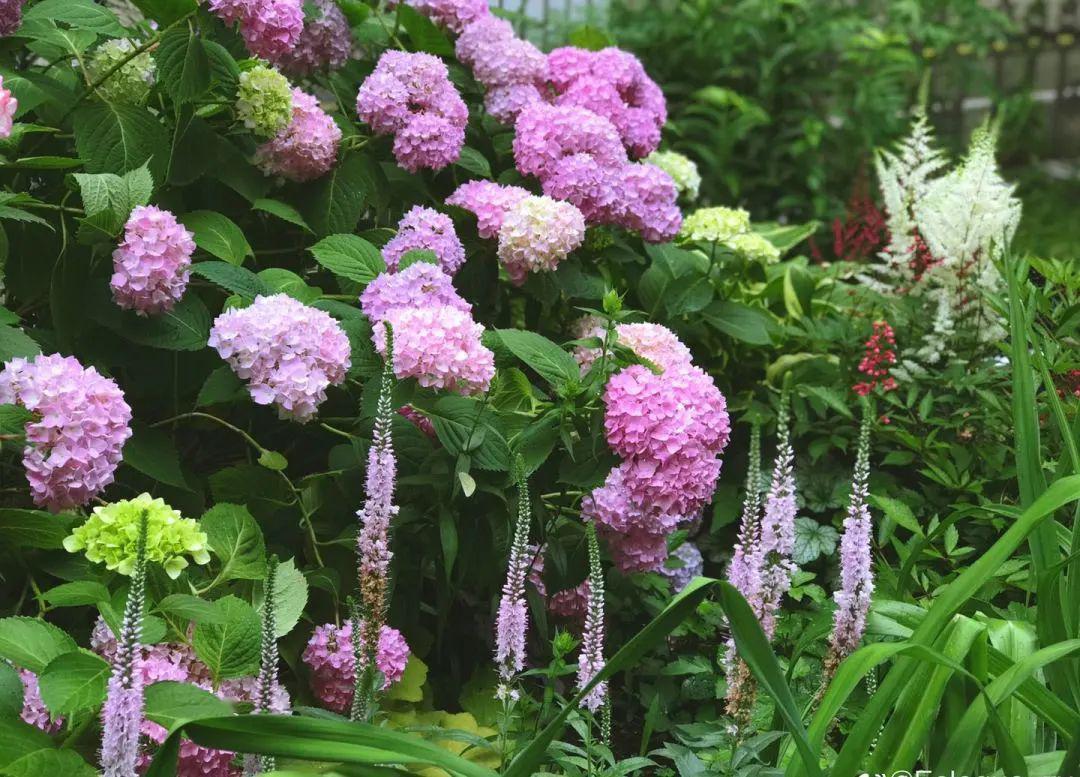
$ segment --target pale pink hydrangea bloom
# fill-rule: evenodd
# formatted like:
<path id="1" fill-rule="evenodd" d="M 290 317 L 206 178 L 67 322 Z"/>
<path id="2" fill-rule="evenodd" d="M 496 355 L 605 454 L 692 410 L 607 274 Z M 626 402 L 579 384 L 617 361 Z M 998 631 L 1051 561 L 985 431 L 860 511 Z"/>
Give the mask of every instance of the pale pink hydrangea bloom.
<path id="1" fill-rule="evenodd" d="M 584 108 L 573 106 L 555 106 L 539 103 L 530 106 L 520 114 L 516 122 L 513 149 L 517 169 L 524 175 L 536 175 L 542 181 L 555 172 L 558 163 L 566 157 L 578 154 L 587 154 L 603 167 L 621 167 L 627 163 L 627 156 L 614 126 L 606 119 Z"/>
<path id="2" fill-rule="evenodd" d="M 692 357 L 689 349 L 672 330 L 665 326 L 653 323 L 623 323 L 616 326 L 617 341 L 640 357 L 648 360 L 664 370 L 691 367 Z"/>
<path id="3" fill-rule="evenodd" d="M 677 205 L 678 189 L 670 175 L 656 166 L 648 163 L 636 163 L 623 167 L 618 190 L 622 193 L 622 207 L 617 223 L 626 228 L 638 232 L 646 242 L 658 243 L 670 241 L 678 235 L 682 224 L 682 215 Z"/>
<path id="4" fill-rule="evenodd" d="M 153 206 L 139 206 L 133 210 L 126 224 L 124 239 L 113 253 L 114 272 L 110 284 L 115 300 L 120 307 L 135 310 L 140 316 L 153 315 L 171 310 L 183 295 L 189 281 L 191 260 L 195 247 L 192 233 L 179 223 L 172 213 Z"/>
<path id="5" fill-rule="evenodd" d="M 290 124 L 274 138 L 258 147 L 255 156 L 256 163 L 268 174 L 279 175 L 297 182 L 309 181 L 322 176 L 334 166 L 342 133 L 331 117 L 321 109 L 315 97 L 297 88 L 293 90 L 293 116 Z"/>
<path id="6" fill-rule="evenodd" d="M 530 272 L 553 271 L 566 256 L 581 245 L 585 236 L 585 221 L 580 211 L 571 204 L 546 197 L 527 196 L 507 211 L 499 231 L 498 256 L 514 285 L 521 285 Z"/>
<path id="7" fill-rule="evenodd" d="M 633 500 L 623 466 L 612 468 L 603 484 L 585 497 L 582 504 L 582 515 L 596 522 L 601 529 L 622 533 L 628 533 L 633 531 L 665 537 L 688 518 L 682 514 L 656 509 L 651 506 Z"/>
<path id="8" fill-rule="evenodd" d="M 227 24 L 239 23 L 241 34 L 250 52 L 256 56 L 274 61 L 283 56 L 296 46 L 303 30 L 303 9 L 301 0 L 209 0 L 208 8 Z"/>
<path id="9" fill-rule="evenodd" d="M 398 225 L 398 233 L 382 248 L 382 254 L 387 266 L 391 272 L 395 272 L 403 255 L 410 250 L 426 249 L 434 252 L 441 268 L 449 275 L 454 275 L 465 262 L 465 249 L 457 235 L 452 220 L 446 215 L 427 207 L 415 206 L 404 215 Z"/>
<path id="10" fill-rule="evenodd" d="M 531 43 L 516 36 L 510 23 L 495 16 L 485 15 L 465 26 L 456 44 L 456 51 L 459 61 L 473 69 L 474 78 L 486 87 L 485 107 L 492 116 L 502 123 L 513 123 L 523 109 L 534 103 L 545 101 L 544 91 L 547 74 L 546 56 Z"/>
<path id="11" fill-rule="evenodd" d="M 392 324 L 394 336 L 393 369 L 398 378 L 415 378 L 421 386 L 448 390 L 463 394 L 473 394 L 486 391 L 494 374 L 494 354 L 480 343 L 484 327 L 473 321 L 469 314 L 454 306 L 442 305 L 391 310 L 385 319 Z M 376 325 L 373 337 L 378 353 L 385 354 L 385 329 Z"/>
<path id="12" fill-rule="evenodd" d="M 352 37 L 348 22 L 335 0 L 312 0 L 317 16 L 305 20 L 303 28 L 295 47 L 278 57 L 275 62 L 288 72 L 303 76 L 322 70 L 335 70 L 347 62 L 352 52 Z"/>
<path id="13" fill-rule="evenodd" d="M 462 184 L 446 200 L 446 204 L 461 207 L 472 212 L 477 218 L 479 236 L 483 238 L 494 238 L 498 236 L 506 214 L 511 208 L 531 194 L 522 187 L 503 185 L 487 180 L 474 180 Z"/>
<path id="14" fill-rule="evenodd" d="M 620 466 L 623 470 L 624 479 L 632 500 L 648 506 L 651 510 L 691 517 L 703 508 L 712 497 L 721 468 L 721 461 L 717 456 L 717 452 L 694 445 L 689 445 L 662 462 L 649 456 L 640 456 L 625 460 Z"/>
<path id="15" fill-rule="evenodd" d="M 10 136 L 13 128 L 14 116 L 18 108 L 18 102 L 10 90 L 3 86 L 3 79 L 0 75 L 0 138 L 6 138 Z M 1 35 L 6 33 L 0 32 Z"/>
<path id="16" fill-rule="evenodd" d="M 418 262 L 397 273 L 385 272 L 380 274 L 365 288 L 360 297 L 362 310 L 374 326 L 385 319 L 393 311 L 409 308 L 433 306 L 449 306 L 471 315 L 471 305 L 461 297 L 453 286 L 451 278 L 439 267 L 425 262 Z"/>
<path id="17" fill-rule="evenodd" d="M 666 535 L 635 530 L 625 533 L 615 532 L 601 527 L 601 536 L 605 539 L 613 561 L 618 569 L 625 573 L 657 571 L 667 557 L 667 540 Z"/>
<path id="18" fill-rule="evenodd" d="M 239 377 L 248 381 L 251 397 L 258 404 L 277 404 L 279 417 L 305 422 L 311 420 L 326 397 L 326 387 L 342 383 L 350 364 L 351 349 L 347 336 L 338 323 L 325 312 L 308 306 L 284 294 L 277 294 L 268 297 L 260 296 L 247 308 L 225 311 L 215 320 L 208 342 L 230 365 Z"/>
<path id="19" fill-rule="evenodd" d="M 21 404 L 36 416 L 27 425 L 23 461 L 34 503 L 55 512 L 86 504 L 112 482 L 115 470 L 122 458 L 122 449 L 131 432 L 129 425 L 132 415 L 123 393 L 112 379 L 100 375 L 94 367 L 84 368 L 74 357 L 36 356 L 31 360 L 16 357 L 6 364 L 0 374 L 0 404 Z"/>
<path id="20" fill-rule="evenodd" d="M 459 159 L 465 140 L 464 125 L 455 123 L 449 119 L 430 113 L 421 113 L 412 117 L 401 131 L 396 133 L 393 146 L 393 152 L 398 163 L 405 170 L 415 173 L 422 169 L 440 170 Z"/>
<path id="21" fill-rule="evenodd" d="M 487 17 L 489 10 L 487 0 L 406 0 L 406 3 L 430 18 L 436 23 L 454 32 L 460 32 L 465 26 L 478 19 Z M 392 0 L 386 4 L 392 9 L 396 4 L 396 0 Z"/>
<path id="22" fill-rule="evenodd" d="M 316 696 L 326 708 L 339 713 L 347 713 L 351 706 L 355 688 L 356 662 L 352 644 L 352 621 L 346 621 L 340 626 L 329 624 L 317 626 L 302 655 L 303 660 L 311 670 L 311 687 Z M 400 632 L 384 624 L 380 631 L 376 664 L 385 679 L 384 689 L 400 680 L 404 673 L 410 653 L 409 647 Z"/>

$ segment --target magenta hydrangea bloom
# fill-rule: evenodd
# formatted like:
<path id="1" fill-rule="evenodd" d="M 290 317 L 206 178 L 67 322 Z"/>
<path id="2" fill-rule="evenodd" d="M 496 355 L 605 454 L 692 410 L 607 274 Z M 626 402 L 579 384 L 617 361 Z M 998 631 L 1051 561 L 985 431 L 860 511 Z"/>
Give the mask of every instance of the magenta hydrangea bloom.
<path id="1" fill-rule="evenodd" d="M 195 249 L 193 235 L 179 223 L 172 213 L 153 206 L 140 206 L 133 210 L 126 224 L 124 239 L 113 253 L 114 272 L 110 283 L 115 301 L 121 308 L 132 309 L 142 316 L 162 313 L 172 309 L 182 296 L 189 281 L 191 256 Z"/>
<path id="2" fill-rule="evenodd" d="M 529 272 L 553 271 L 566 256 L 581 245 L 585 236 L 585 223 L 583 214 L 571 204 L 547 197 L 526 196 L 506 212 L 499 233 L 498 256 L 514 285 L 522 285 Z"/>
<path id="3" fill-rule="evenodd" d="M 714 453 L 695 446 L 688 446 L 662 462 L 647 456 L 636 457 L 622 462 L 624 481 L 630 494 L 630 499 L 661 513 L 675 514 L 690 517 L 702 509 L 712 497 L 721 467 L 721 461 Z"/>
<path id="4" fill-rule="evenodd" d="M 523 110 L 516 122 L 513 149 L 516 167 L 524 175 L 536 175 L 542 181 L 555 172 L 557 164 L 563 158 L 577 154 L 587 154 L 603 167 L 621 167 L 628 161 L 616 129 L 610 121 L 586 109 L 575 106 L 556 106 L 538 103 Z"/>
<path id="5" fill-rule="evenodd" d="M 474 78 L 486 87 L 485 108 L 498 121 L 511 124 L 528 105 L 546 100 L 543 92 L 547 74 L 546 56 L 531 43 L 516 36 L 510 23 L 494 16 L 486 15 L 467 25 L 462 31 L 456 45 L 456 51 L 459 61 L 473 69 Z"/>
<path id="6" fill-rule="evenodd" d="M 16 358 L 6 364 L 0 374 L 0 404 L 17 403 L 33 413 L 35 418 L 27 423 L 23 461 L 34 503 L 55 512 L 86 504 L 112 482 L 115 470 L 122 458 L 122 449 L 131 432 L 129 425 L 132 415 L 123 393 L 114 381 L 99 374 L 95 368 L 84 368 L 74 357 L 36 356 L 31 360 Z"/>
<path id="7" fill-rule="evenodd" d="M 291 180 L 301 182 L 312 180 L 322 176 L 334 166 L 342 133 L 331 117 L 320 108 L 315 97 L 298 89 L 293 89 L 293 116 L 290 124 L 275 137 L 257 148 L 255 156 L 256 163 L 268 174 L 280 175 Z"/>
<path id="8" fill-rule="evenodd" d="M 703 572 L 703 557 L 699 548 L 688 540 L 670 553 L 667 563 L 660 568 L 660 572 L 670 581 L 673 593 L 677 593 L 683 590 L 694 577 L 700 576 Z"/>
<path id="9" fill-rule="evenodd" d="M 589 590 L 589 582 L 587 579 L 580 584 L 572 588 L 563 590 L 553 594 L 548 603 L 548 610 L 557 617 L 568 621 L 583 622 L 586 616 Z"/>
<path id="10" fill-rule="evenodd" d="M 635 530 L 626 533 L 614 532 L 599 526 L 601 535 L 605 539 L 613 561 L 618 569 L 625 573 L 657 571 L 667 558 L 667 542 L 666 535 L 656 534 Z"/>
<path id="11" fill-rule="evenodd" d="M 691 366 L 691 353 L 673 331 L 665 326 L 653 323 L 624 323 L 616 326 L 618 343 L 630 349 L 637 355 L 652 362 L 663 370 L 678 369 Z"/>
<path id="12" fill-rule="evenodd" d="M 10 136 L 13 128 L 14 116 L 18 108 L 18 102 L 10 90 L 3 86 L 3 79 L 0 75 L 0 138 L 5 138 Z"/>
<path id="13" fill-rule="evenodd" d="M 283 56 L 295 47 L 303 31 L 303 8 L 301 0 L 209 0 L 208 8 L 227 24 L 239 23 L 241 34 L 250 52 L 256 56 L 274 61 Z"/>
<path id="14" fill-rule="evenodd" d="M 637 163 L 623 167 L 621 172 L 619 190 L 622 194 L 622 206 L 617 220 L 625 228 L 639 232 L 644 240 L 655 243 L 668 242 L 678 235 L 682 222 L 682 214 L 677 204 L 678 188 L 669 174 L 653 164 Z"/>
<path id="15" fill-rule="evenodd" d="M 284 294 L 278 294 L 267 297 L 260 296 L 247 308 L 225 311 L 215 320 L 208 342 L 229 364 L 239 377 L 248 381 L 251 397 L 258 404 L 277 404 L 279 417 L 305 422 L 314 417 L 318 407 L 326 397 L 326 387 L 342 383 L 350 364 L 351 349 L 347 336 L 338 323 L 326 312 L 310 307 Z"/>
<path id="16" fill-rule="evenodd" d="M 489 88 L 485 96 L 484 106 L 488 113 L 498 121 L 505 124 L 513 124 L 524 109 L 533 104 L 543 100 L 543 96 L 539 88 L 532 83 L 503 85 Z"/>
<path id="17" fill-rule="evenodd" d="M 490 14 L 484 14 L 462 28 L 455 44 L 455 55 L 459 62 L 471 68 L 483 57 L 489 56 L 488 52 L 516 38 L 512 24 L 506 20 Z"/>
<path id="18" fill-rule="evenodd" d="M 488 0 L 406 0 L 406 3 L 430 18 L 436 23 L 454 32 L 460 32 L 473 21 L 489 16 Z M 388 2 L 388 7 L 393 8 L 397 2 Z"/>
<path id="19" fill-rule="evenodd" d="M 50 734 L 55 733 L 60 730 L 63 724 L 63 717 L 53 718 L 41 696 L 37 675 L 27 669 L 19 669 L 18 673 L 23 685 L 23 703 L 20 717 L 24 722 Z"/>
<path id="20" fill-rule="evenodd" d="M 471 306 L 461 297 L 453 286 L 450 277 L 437 266 L 424 262 L 418 262 L 397 273 L 384 272 L 375 278 L 365 289 L 360 298 L 362 311 L 374 325 L 386 319 L 391 312 L 407 308 L 438 306 L 449 306 L 471 315 Z"/>
<path id="21" fill-rule="evenodd" d="M 355 687 L 356 661 L 352 644 L 352 621 L 347 621 L 340 626 L 329 624 L 317 626 L 302 655 L 302 659 L 311 670 L 311 687 L 316 696 L 325 707 L 338 713 L 347 713 L 351 705 Z M 388 687 L 402 678 L 408 661 L 410 650 L 403 636 L 395 629 L 384 625 L 380 631 L 376 664 L 385 679 L 384 687 Z"/>
<path id="22" fill-rule="evenodd" d="M 463 394 L 479 393 L 487 390 L 495 371 L 493 353 L 481 344 L 481 338 L 484 328 L 458 307 L 443 305 L 399 309 L 390 311 L 386 319 L 392 324 L 394 335 L 393 368 L 397 378 L 415 378 L 421 386 L 448 390 Z M 386 337 L 384 328 L 376 325 L 373 338 L 378 352 L 384 355 Z"/>
<path id="23" fill-rule="evenodd" d="M 633 531 L 665 537 L 687 518 L 682 514 L 655 509 L 633 499 L 626 480 L 626 473 L 623 467 L 615 467 L 609 473 L 603 485 L 595 489 L 582 500 L 582 516 L 596 522 L 599 527 L 615 532 L 626 533 Z"/>
<path id="24" fill-rule="evenodd" d="M 317 15 L 306 19 L 295 47 L 278 57 L 274 62 L 291 73 L 303 76 L 319 71 L 337 69 L 347 62 L 352 52 L 352 39 L 348 21 L 335 0 L 311 0 Z"/>
<path id="25" fill-rule="evenodd" d="M 373 72 L 360 86 L 357 96 L 357 112 L 360 119 L 369 125 L 377 135 L 395 135 L 394 154 L 399 164 L 412 173 L 424 168 L 440 169 L 458 159 L 464 143 L 464 131 L 468 118 L 468 109 L 450 80 L 446 66 L 439 58 L 425 53 L 411 53 L 389 50 L 381 56 Z"/>
<path id="26" fill-rule="evenodd" d="M 542 189 L 546 195 L 567 201 L 579 208 L 589 222 L 596 224 L 617 224 L 624 220 L 625 208 L 624 195 L 619 186 L 624 166 L 611 166 L 603 164 L 587 153 L 578 153 L 560 159 L 553 166 L 550 172 L 542 178 Z"/>
<path id="27" fill-rule="evenodd" d="M 395 272 L 402 256 L 410 250 L 425 249 L 433 251 L 443 271 L 452 277 L 465 262 L 465 249 L 457 235 L 452 220 L 446 215 L 427 207 L 415 206 L 405 214 L 398 225 L 398 233 L 382 248 L 382 254 L 387 266 L 391 272 Z"/>
<path id="28" fill-rule="evenodd" d="M 479 236 L 483 238 L 493 238 L 498 236 L 506 214 L 510 209 L 531 194 L 522 187 L 503 185 L 487 180 L 474 180 L 462 184 L 446 200 L 446 204 L 461 207 L 474 213 L 477 218 Z"/>
<path id="29" fill-rule="evenodd" d="M 22 7 L 26 0 L 0 0 L 0 36 L 7 36 L 14 32 L 21 24 L 22 14 Z"/>

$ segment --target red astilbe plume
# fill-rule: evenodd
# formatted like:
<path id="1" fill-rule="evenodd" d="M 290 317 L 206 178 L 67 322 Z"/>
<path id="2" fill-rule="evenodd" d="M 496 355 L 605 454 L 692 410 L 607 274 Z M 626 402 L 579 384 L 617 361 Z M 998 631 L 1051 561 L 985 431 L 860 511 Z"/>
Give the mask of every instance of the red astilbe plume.
<path id="1" fill-rule="evenodd" d="M 895 390 L 898 386 L 897 382 L 890 374 L 891 367 L 897 360 L 895 349 L 896 344 L 894 331 L 887 321 L 882 320 L 874 322 L 872 336 L 865 342 L 865 354 L 858 367 L 859 373 L 866 376 L 866 380 L 855 383 L 852 388 L 859 396 L 866 396 L 879 385 L 883 393 Z"/>
<path id="2" fill-rule="evenodd" d="M 848 202 L 846 215 L 843 220 L 838 218 L 833 221 L 832 228 L 834 240 L 833 251 L 837 259 L 855 262 L 865 262 L 875 256 L 888 240 L 888 231 L 885 213 L 877 204 L 869 192 L 867 177 L 863 168 L 856 179 L 851 196 Z"/>

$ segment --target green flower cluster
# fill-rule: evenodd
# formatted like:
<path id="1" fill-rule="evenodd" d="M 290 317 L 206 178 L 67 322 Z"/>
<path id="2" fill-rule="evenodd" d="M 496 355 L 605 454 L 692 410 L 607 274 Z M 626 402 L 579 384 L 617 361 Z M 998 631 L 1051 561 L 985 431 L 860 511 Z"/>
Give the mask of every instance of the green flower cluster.
<path id="1" fill-rule="evenodd" d="M 129 576 L 134 567 L 141 520 L 144 513 L 147 517 L 146 557 L 148 561 L 161 563 L 169 577 L 176 579 L 189 562 L 184 556 L 188 553 L 197 564 L 206 564 L 209 560 L 206 535 L 195 520 L 182 518 L 180 513 L 172 508 L 159 498 L 154 499 L 145 493 L 133 499 L 124 500 L 97 507 L 84 524 L 74 529 L 72 534 L 65 538 L 63 547 L 70 552 L 84 552 L 88 560 L 95 563 L 105 563 L 107 568 Z"/>
<path id="2" fill-rule="evenodd" d="M 154 80 L 155 64 L 149 53 L 144 51 L 127 62 L 100 84 L 97 90 L 98 95 L 111 102 L 137 104 L 143 104 L 147 99 Z M 86 66 L 87 74 L 92 81 L 96 81 L 132 53 L 134 46 L 130 40 L 122 39 L 107 40 L 97 48 Z"/>
<path id="3" fill-rule="evenodd" d="M 750 260 L 771 263 L 779 260 L 780 252 L 768 239 L 758 233 L 751 231 L 750 215 L 746 210 L 721 207 L 701 208 L 685 218 L 679 235 L 683 240 L 693 242 L 716 243 Z"/>
<path id="4" fill-rule="evenodd" d="M 237 98 L 235 105 L 238 117 L 246 127 L 258 135 L 265 137 L 273 137 L 288 126 L 292 118 L 293 109 L 291 88 L 287 79 L 277 71 L 262 64 L 240 74 Z"/>
<path id="5" fill-rule="evenodd" d="M 698 196 L 702 180 L 696 164 L 690 159 L 682 154 L 672 151 L 655 151 L 643 160 L 660 168 L 672 178 L 681 196 L 689 200 L 695 200 Z"/>

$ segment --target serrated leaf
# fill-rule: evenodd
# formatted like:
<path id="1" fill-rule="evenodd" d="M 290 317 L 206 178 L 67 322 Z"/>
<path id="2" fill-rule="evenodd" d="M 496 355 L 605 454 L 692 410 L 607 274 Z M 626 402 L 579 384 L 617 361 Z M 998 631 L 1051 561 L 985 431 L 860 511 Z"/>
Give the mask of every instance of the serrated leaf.
<path id="1" fill-rule="evenodd" d="M 411 41 L 416 50 L 440 56 L 452 57 L 454 53 L 454 47 L 444 32 L 437 27 L 431 20 L 408 5 L 402 5 L 397 9 L 398 17 L 402 25 L 408 33 Z"/>
<path id="2" fill-rule="evenodd" d="M 302 228 L 306 231 L 311 232 L 311 229 L 299 211 L 291 205 L 274 199 L 264 198 L 260 198 L 251 203 L 253 209 L 263 211 Z"/>
<path id="3" fill-rule="evenodd" d="M 50 749 L 36 750 L 6 764 L 2 769 L 3 777 L 40 777 L 44 775 L 63 775 L 63 777 L 98 777 L 98 771 L 84 760 L 75 751 L 68 749 Z"/>
<path id="4" fill-rule="evenodd" d="M 108 297 L 98 298 L 91 315 L 100 323 L 131 342 L 162 349 L 184 351 L 198 351 L 206 347 L 212 320 L 208 310 L 200 298 L 189 291 L 172 310 L 153 317 L 140 317 L 131 312 L 121 311 Z"/>
<path id="5" fill-rule="evenodd" d="M 219 575 L 223 580 L 236 579 L 258 580 L 264 577 L 266 569 L 265 549 L 263 535 L 257 523 L 245 506 L 221 502 L 202 515 L 201 528 L 207 535 L 210 549 L 220 560 L 222 566 Z"/>
<path id="6" fill-rule="evenodd" d="M 110 598 L 109 590 L 102 584 L 94 581 L 81 580 L 62 584 L 54 587 L 42 593 L 42 597 L 55 607 L 64 607 L 94 605 L 100 602 L 108 602 Z"/>
<path id="7" fill-rule="evenodd" d="M 308 582 L 304 575 L 296 566 L 295 560 L 290 559 L 279 564 L 276 571 L 275 622 L 275 636 L 281 638 L 289 634 L 300 620 L 308 600 Z M 256 600 L 257 607 L 261 610 L 265 605 L 264 593 L 260 592 L 260 596 Z"/>
<path id="8" fill-rule="evenodd" d="M 257 463 L 261 466 L 274 471 L 282 471 L 288 468 L 288 460 L 284 455 L 276 451 L 264 449 L 260 453 Z"/>
<path id="9" fill-rule="evenodd" d="M 22 711 L 24 700 L 24 688 L 18 672 L 13 666 L 5 662 L 0 662 L 0 719 L 17 719 Z"/>
<path id="10" fill-rule="evenodd" d="M 492 169 L 490 163 L 485 156 L 476 149 L 467 146 L 462 149 L 459 159 L 454 164 L 473 174 L 482 178 L 488 179 L 492 178 Z"/>
<path id="11" fill-rule="evenodd" d="M 439 439 L 451 454 L 468 454 L 475 465 L 481 469 L 492 471 L 504 471 L 508 469 L 510 452 L 504 436 L 489 421 L 488 414 L 483 411 L 481 403 L 474 399 L 456 396 L 446 396 L 439 399 L 431 409 L 425 411 L 425 415 L 431 420 Z"/>
<path id="12" fill-rule="evenodd" d="M 284 293 L 308 305 L 323 295 L 320 289 L 310 286 L 297 274 L 283 268 L 275 268 L 264 269 L 258 273 L 258 277 L 276 293 Z"/>
<path id="13" fill-rule="evenodd" d="M 829 556 L 835 551 L 839 536 L 836 530 L 831 526 L 820 524 L 811 518 L 803 516 L 795 519 L 795 543 L 792 556 L 794 563 L 801 566 L 810 563 L 822 555 Z"/>
<path id="14" fill-rule="evenodd" d="M 230 219 L 222 214 L 207 210 L 197 210 L 183 215 L 180 220 L 183 225 L 193 233 L 196 245 L 205 251 L 233 265 L 241 265 L 246 257 L 254 254 L 242 230 Z"/>
<path id="15" fill-rule="evenodd" d="M 215 601 L 214 606 L 220 617 L 216 623 L 201 623 L 196 626 L 193 643 L 196 655 L 211 671 L 216 680 L 227 679 L 252 675 L 258 670 L 260 649 L 260 623 L 256 611 L 246 602 L 234 596 L 229 595 Z"/>
<path id="16" fill-rule="evenodd" d="M 195 263 L 191 267 L 191 271 L 209 280 L 226 290 L 252 300 L 261 295 L 269 295 L 273 293 L 269 286 L 256 274 L 246 268 L 223 261 L 208 261 Z"/>
<path id="17" fill-rule="evenodd" d="M 178 617 L 184 621 L 199 623 L 205 622 L 212 623 L 220 623 L 223 615 L 213 606 L 213 602 L 188 594 L 177 593 L 165 597 L 157 603 L 156 608 L 159 612 Z"/>
<path id="18" fill-rule="evenodd" d="M 914 514 L 909 506 L 900 500 L 890 497 L 874 494 L 870 494 L 869 499 L 870 503 L 882 511 L 885 518 L 909 530 L 917 536 L 923 536 L 923 530 Z"/>
<path id="19" fill-rule="evenodd" d="M 30 8 L 24 17 L 29 20 L 40 19 L 61 22 L 72 27 L 89 30 L 104 35 L 114 37 L 122 37 L 126 34 L 115 14 L 90 0 L 43 0 Z"/>
<path id="20" fill-rule="evenodd" d="M 0 657 L 8 660 L 18 666 L 40 674 L 52 660 L 59 656 L 78 649 L 74 639 L 61 629 L 45 621 L 27 617 L 18 616 L 0 619 Z"/>
<path id="21" fill-rule="evenodd" d="M 16 357 L 30 358 L 41 353 L 40 346 L 22 330 L 7 326 L 0 326 L 0 363 L 5 363 Z"/>
<path id="22" fill-rule="evenodd" d="M 167 32 L 160 40 L 155 55 L 157 66 L 157 83 L 177 102 L 181 103 L 191 101 L 205 93 L 210 86 L 211 80 L 210 61 L 201 37 L 188 27 L 180 26 Z"/>
<path id="23" fill-rule="evenodd" d="M 580 379 L 580 367 L 572 355 L 550 340 L 534 332 L 514 329 L 502 329 L 496 330 L 502 342 L 513 354 L 550 383 L 556 386 L 561 386 Z"/>
<path id="24" fill-rule="evenodd" d="M 318 263 L 337 275 L 365 285 L 386 270 L 385 262 L 379 250 L 371 243 L 355 235 L 345 234 L 334 234 L 321 240 L 309 249 Z"/>
<path id="25" fill-rule="evenodd" d="M 191 684 L 171 681 L 163 681 L 147 686 L 145 693 L 145 717 L 170 731 L 186 722 L 203 717 L 229 715 L 233 710 L 232 705 L 210 692 Z"/>
<path id="26" fill-rule="evenodd" d="M 30 547 L 45 549 L 60 549 L 64 539 L 79 520 L 76 516 L 62 514 L 56 515 L 43 511 L 14 508 L 1 508 L 0 513 L 0 542 L 10 543 L 15 546 Z"/>
<path id="27" fill-rule="evenodd" d="M 156 178 L 160 179 L 160 172 L 167 160 L 169 141 L 164 126 L 146 108 L 132 105 L 95 101 L 80 107 L 74 115 L 75 141 L 79 156 L 86 161 L 86 171 L 91 172 L 111 172 L 119 174 L 138 168 L 149 161 Z"/>
<path id="28" fill-rule="evenodd" d="M 372 160 L 364 154 L 353 154 L 346 157 L 335 167 L 312 185 L 307 210 L 307 222 L 318 236 L 339 233 L 351 233 L 356 226 L 367 200 L 373 195 L 382 176 Z"/>
<path id="29" fill-rule="evenodd" d="M 39 675 L 39 685 L 42 699 L 54 716 L 65 716 L 96 708 L 104 701 L 107 682 L 111 671 L 110 665 L 100 657 L 87 651 L 75 650 L 54 658 Z"/>

